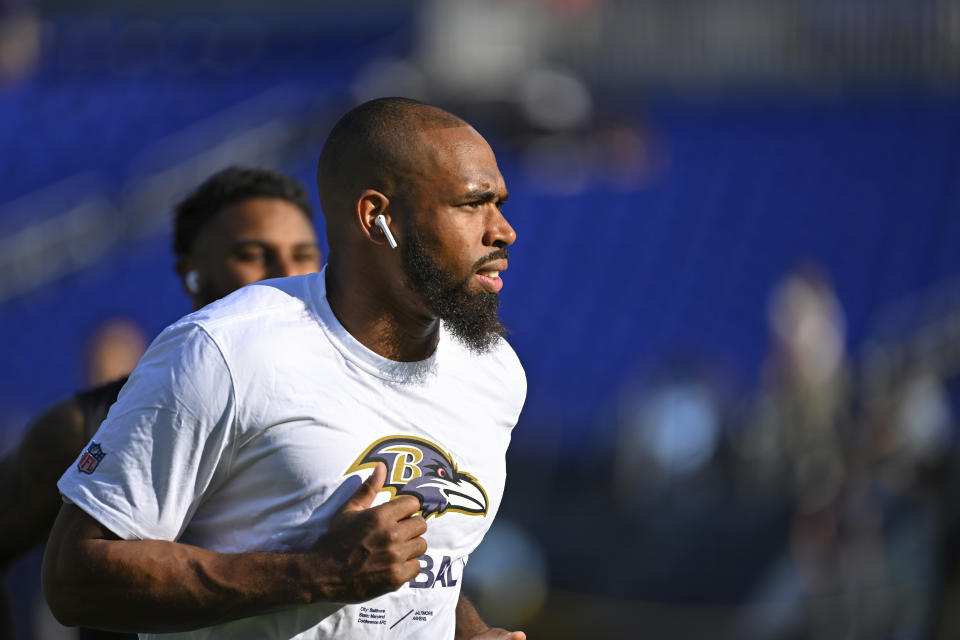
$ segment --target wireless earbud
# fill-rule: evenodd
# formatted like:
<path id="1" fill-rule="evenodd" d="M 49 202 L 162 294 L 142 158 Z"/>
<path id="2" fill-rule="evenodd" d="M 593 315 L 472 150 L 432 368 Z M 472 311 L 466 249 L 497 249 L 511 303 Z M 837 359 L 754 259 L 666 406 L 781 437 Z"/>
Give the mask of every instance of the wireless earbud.
<path id="1" fill-rule="evenodd" d="M 386 222 L 385 216 L 381 214 L 375 217 L 375 223 L 381 230 L 384 234 L 391 248 L 396 249 L 398 245 Z"/>
<path id="2" fill-rule="evenodd" d="M 200 291 L 198 270 L 194 269 L 187 272 L 184 279 L 187 290 L 192 294 L 196 294 Z"/>

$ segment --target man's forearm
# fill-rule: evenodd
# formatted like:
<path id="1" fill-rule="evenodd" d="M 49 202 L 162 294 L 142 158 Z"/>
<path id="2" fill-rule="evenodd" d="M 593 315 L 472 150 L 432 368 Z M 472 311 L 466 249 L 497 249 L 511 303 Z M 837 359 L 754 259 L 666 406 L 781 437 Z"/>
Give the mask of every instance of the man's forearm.
<path id="1" fill-rule="evenodd" d="M 480 634 L 490 628 L 482 619 L 473 604 L 461 593 L 456 608 L 456 617 L 455 640 L 464 640 Z"/>
<path id="2" fill-rule="evenodd" d="M 335 591 L 336 577 L 324 568 L 322 557 L 316 554 L 261 553 L 223 554 L 180 543 L 161 541 L 127 541 L 111 539 L 90 539 L 77 544 L 68 545 L 53 543 L 48 547 L 43 569 L 44 591 L 53 612 L 63 623 L 122 631 L 165 632 L 189 630 L 311 602 Z M 62 515 L 55 526 L 85 526 L 76 522 L 65 522 Z"/>

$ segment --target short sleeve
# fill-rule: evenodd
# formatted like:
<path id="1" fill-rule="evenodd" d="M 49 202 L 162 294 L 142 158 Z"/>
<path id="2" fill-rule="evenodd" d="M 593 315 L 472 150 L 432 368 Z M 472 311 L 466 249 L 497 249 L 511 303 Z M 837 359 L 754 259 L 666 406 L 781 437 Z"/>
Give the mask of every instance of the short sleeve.
<path id="1" fill-rule="evenodd" d="M 229 472 L 236 410 L 234 388 L 230 370 L 217 344 L 201 326 L 187 322 L 169 327 L 151 344 L 90 443 L 57 483 L 65 500 L 78 506 L 123 539 L 177 539 L 206 495 Z"/>

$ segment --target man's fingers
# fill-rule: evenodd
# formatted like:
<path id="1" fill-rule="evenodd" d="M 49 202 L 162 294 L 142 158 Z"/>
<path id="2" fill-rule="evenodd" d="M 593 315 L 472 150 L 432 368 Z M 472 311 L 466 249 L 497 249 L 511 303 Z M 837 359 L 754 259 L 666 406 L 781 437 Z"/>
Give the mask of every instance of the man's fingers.
<path id="1" fill-rule="evenodd" d="M 378 462 L 375 466 L 373 472 L 360 486 L 357 490 L 340 508 L 337 512 L 354 511 L 358 511 L 370 508 L 370 506 L 378 493 L 382 490 L 386 476 L 386 465 Z"/>
<path id="2" fill-rule="evenodd" d="M 410 495 L 402 495 L 393 499 L 388 502 L 375 507 L 388 517 L 397 521 L 403 520 L 420 510 L 420 503 L 418 499 Z"/>
<path id="3" fill-rule="evenodd" d="M 422 537 L 417 537 L 399 544 L 396 548 L 400 558 L 407 560 L 417 559 L 424 555 L 427 551 L 427 545 L 426 540 Z"/>
<path id="4" fill-rule="evenodd" d="M 421 573 L 421 565 L 417 559 L 412 559 L 404 563 L 403 567 L 404 573 L 403 573 L 401 585 L 409 582 L 415 579 Z"/>
<path id="5" fill-rule="evenodd" d="M 427 525 L 425 519 L 419 516 L 407 517 L 399 521 L 396 525 L 396 529 L 399 535 L 398 539 L 402 540 L 411 539 L 423 535 L 427 530 Z"/>
<path id="6" fill-rule="evenodd" d="M 360 511 L 371 508 L 371 505 L 379 492 L 383 489 L 387 472 L 385 464 L 378 462 L 375 466 L 373 472 L 359 487 L 355 492 L 340 508 L 338 512 Z M 418 511 L 420 507 L 419 499 L 409 495 L 403 495 L 378 506 L 374 508 L 380 510 L 387 518 L 399 521 L 404 520 Z"/>

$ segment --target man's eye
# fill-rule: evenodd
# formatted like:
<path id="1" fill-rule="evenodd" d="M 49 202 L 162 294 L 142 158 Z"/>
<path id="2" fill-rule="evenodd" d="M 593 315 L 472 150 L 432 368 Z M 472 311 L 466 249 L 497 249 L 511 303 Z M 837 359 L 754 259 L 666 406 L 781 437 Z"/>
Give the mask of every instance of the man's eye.
<path id="1" fill-rule="evenodd" d="M 315 262 L 318 260 L 319 254 L 318 252 L 307 252 L 303 253 L 295 254 L 294 259 L 299 262 Z"/>
<path id="2" fill-rule="evenodd" d="M 242 251 L 234 255 L 236 259 L 242 262 L 263 262 L 265 259 L 264 253 L 257 251 Z"/>

